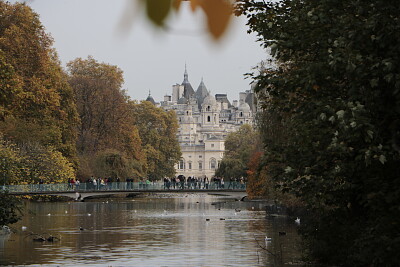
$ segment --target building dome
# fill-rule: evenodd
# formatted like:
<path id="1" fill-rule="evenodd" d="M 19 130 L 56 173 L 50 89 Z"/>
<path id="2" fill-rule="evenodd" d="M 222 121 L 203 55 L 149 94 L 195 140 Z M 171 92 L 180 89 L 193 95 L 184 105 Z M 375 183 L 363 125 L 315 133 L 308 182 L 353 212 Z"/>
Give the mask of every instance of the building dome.
<path id="1" fill-rule="evenodd" d="M 151 95 L 149 91 L 149 94 L 145 101 L 148 101 L 151 102 L 154 106 L 156 103 L 154 99 Z"/>
<path id="2" fill-rule="evenodd" d="M 203 106 L 207 105 L 212 106 L 216 106 L 217 104 L 217 102 L 215 98 L 210 94 L 204 98 L 203 102 Z"/>
<path id="3" fill-rule="evenodd" d="M 239 105 L 238 110 L 241 111 L 246 112 L 250 112 L 250 110 L 251 110 L 249 105 L 245 102 L 243 102 Z"/>
<path id="4" fill-rule="evenodd" d="M 187 104 L 188 102 L 188 101 L 185 97 L 182 97 L 178 100 L 177 104 Z"/>

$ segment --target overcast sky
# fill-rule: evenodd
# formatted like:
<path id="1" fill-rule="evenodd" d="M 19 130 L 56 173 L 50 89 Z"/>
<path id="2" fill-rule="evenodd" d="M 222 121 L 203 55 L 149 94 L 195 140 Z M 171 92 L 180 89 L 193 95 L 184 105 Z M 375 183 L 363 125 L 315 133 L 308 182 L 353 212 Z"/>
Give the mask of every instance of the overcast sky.
<path id="1" fill-rule="evenodd" d="M 64 67 L 67 62 L 78 57 L 86 58 L 90 54 L 98 61 L 116 65 L 123 70 L 125 82 L 124 87 L 132 99 L 142 100 L 147 97 L 149 90 L 156 101 L 162 100 L 165 94 L 171 94 L 173 84 L 182 83 L 184 70 L 186 62 L 190 82 L 196 91 L 202 77 L 205 84 L 212 94 L 221 93 L 227 93 L 230 100 L 238 99 L 238 93 L 250 88 L 248 79 L 245 80 L 243 74 L 249 72 L 259 62 L 267 57 L 266 52 L 255 42 L 256 36 L 247 34 L 245 18 L 235 18 L 223 40 L 217 43 L 213 42 L 205 30 L 203 14 L 199 11 L 192 13 L 188 2 L 183 2 L 179 14 L 175 13 L 168 18 L 167 26 L 172 29 L 167 32 L 155 28 L 144 18 L 144 12 L 132 12 L 133 22 L 131 28 L 123 30 L 119 25 L 130 4 L 125 0 L 112 1 L 108 0 L 36 0 L 27 2 L 40 16 L 41 21 L 54 40 L 54 44 Z"/>

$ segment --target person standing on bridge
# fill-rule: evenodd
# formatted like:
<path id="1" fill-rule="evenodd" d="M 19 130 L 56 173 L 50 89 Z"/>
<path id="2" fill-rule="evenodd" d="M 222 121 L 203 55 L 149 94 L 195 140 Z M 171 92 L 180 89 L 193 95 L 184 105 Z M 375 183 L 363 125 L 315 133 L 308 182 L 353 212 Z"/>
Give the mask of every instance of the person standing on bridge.
<path id="1" fill-rule="evenodd" d="M 203 189 L 204 189 L 208 190 L 209 184 L 209 180 L 207 176 L 205 176 L 204 179 L 204 185 Z"/>
<path id="2" fill-rule="evenodd" d="M 75 189 L 75 180 L 73 177 L 71 180 L 71 188 L 74 189 Z"/>
<path id="3" fill-rule="evenodd" d="M 75 183 L 75 187 L 76 191 L 78 191 L 80 187 L 80 182 L 78 178 Z"/>
<path id="4" fill-rule="evenodd" d="M 177 181 L 175 177 L 173 177 L 172 180 L 172 185 L 173 189 L 176 189 L 176 181 Z"/>
<path id="5" fill-rule="evenodd" d="M 93 190 L 96 190 L 97 188 L 97 182 L 96 178 L 93 177 L 92 181 L 93 185 Z"/>
<path id="6" fill-rule="evenodd" d="M 120 187 L 120 179 L 118 176 L 116 179 L 116 187 L 119 191 Z"/>
<path id="7" fill-rule="evenodd" d="M 39 191 L 43 191 L 43 183 L 44 183 L 42 178 L 41 180 L 40 178 L 39 183 Z"/>

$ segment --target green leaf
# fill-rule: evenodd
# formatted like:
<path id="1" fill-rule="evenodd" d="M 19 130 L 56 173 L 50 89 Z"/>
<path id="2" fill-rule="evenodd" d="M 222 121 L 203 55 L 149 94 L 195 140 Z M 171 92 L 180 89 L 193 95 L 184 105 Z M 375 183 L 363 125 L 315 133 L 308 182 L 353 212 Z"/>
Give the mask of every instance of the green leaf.
<path id="1" fill-rule="evenodd" d="M 379 161 L 383 164 L 387 161 L 385 156 L 384 155 L 380 155 L 379 157 Z"/>
<path id="2" fill-rule="evenodd" d="M 170 11 L 171 7 L 171 0 L 145 0 L 146 2 L 146 9 L 148 18 L 155 24 L 161 27 L 164 23 L 164 21 L 168 15 Z"/>

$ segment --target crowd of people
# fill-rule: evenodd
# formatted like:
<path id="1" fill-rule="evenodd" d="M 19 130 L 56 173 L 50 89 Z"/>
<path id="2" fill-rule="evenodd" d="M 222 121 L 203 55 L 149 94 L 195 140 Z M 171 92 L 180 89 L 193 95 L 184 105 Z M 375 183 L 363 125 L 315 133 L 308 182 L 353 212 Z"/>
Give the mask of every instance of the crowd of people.
<path id="1" fill-rule="evenodd" d="M 244 177 L 236 178 L 230 178 L 227 182 L 221 177 L 212 177 L 210 180 L 207 176 L 199 177 L 190 176 L 186 178 L 183 174 L 176 177 L 170 178 L 164 178 L 162 188 L 167 190 L 178 189 L 200 190 L 215 189 L 245 189 L 245 181 Z M 112 177 L 104 178 L 96 178 L 92 176 L 83 183 L 78 179 L 73 179 L 75 178 L 68 179 L 68 190 L 114 190 L 147 189 L 158 188 L 159 182 L 152 182 L 148 179 L 139 179 L 137 187 L 139 188 L 135 188 L 134 178 L 127 178 L 123 183 L 118 177 L 114 179 Z"/>
<path id="2" fill-rule="evenodd" d="M 184 175 L 178 175 L 177 177 L 169 178 L 164 178 L 164 189 L 212 189 L 245 189 L 245 181 L 243 177 L 239 178 L 230 178 L 226 185 L 223 177 L 219 177 L 215 176 L 210 179 L 206 176 L 202 177 L 192 177 L 190 176 L 186 178 Z"/>

